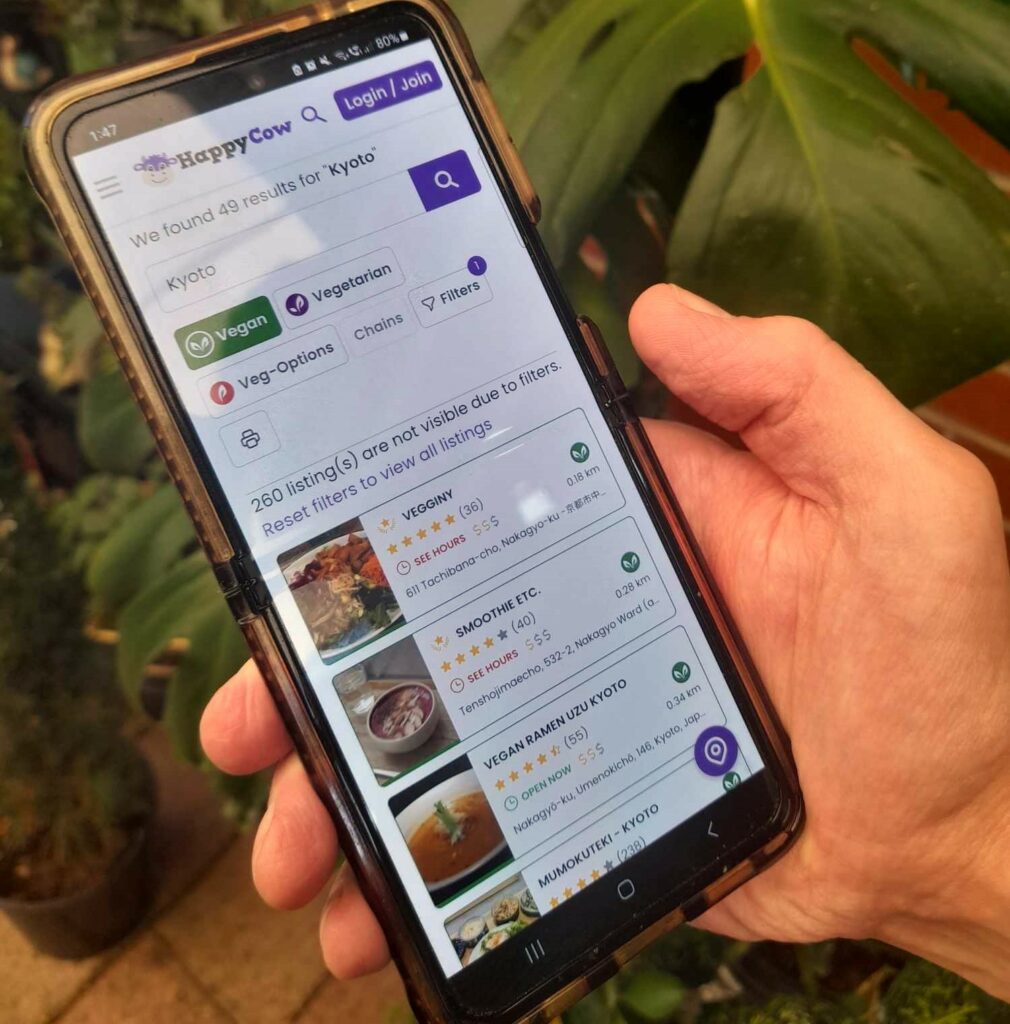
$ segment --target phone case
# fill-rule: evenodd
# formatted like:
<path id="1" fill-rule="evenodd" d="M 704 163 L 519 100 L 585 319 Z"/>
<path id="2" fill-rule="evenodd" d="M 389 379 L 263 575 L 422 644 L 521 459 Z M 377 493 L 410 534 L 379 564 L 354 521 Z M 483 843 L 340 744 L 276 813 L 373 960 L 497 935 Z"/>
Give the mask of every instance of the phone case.
<path id="1" fill-rule="evenodd" d="M 410 941 L 402 912 L 318 737 L 278 641 L 259 612 L 265 601 L 241 554 L 234 549 L 146 353 L 144 341 L 114 279 L 90 236 L 85 218 L 65 184 L 52 139 L 56 121 L 67 108 L 84 99 L 191 65 L 200 58 L 280 32 L 290 32 L 384 5 L 388 0 L 324 1 L 173 49 L 156 57 L 62 82 L 35 101 L 26 121 L 25 152 L 32 181 L 53 218 L 114 349 L 231 608 L 287 726 L 315 788 L 335 819 L 342 849 L 386 931 L 392 953 L 419 1020 L 436 1022 L 447 1021 L 446 1010 L 425 964 Z M 660 935 L 701 913 L 783 853 L 802 825 L 802 803 L 786 737 L 726 615 L 693 538 L 643 428 L 627 405 L 627 393 L 598 331 L 587 317 L 576 320 L 585 356 L 595 371 L 603 402 L 630 447 L 695 578 L 703 600 L 742 679 L 789 788 L 790 816 L 783 829 L 758 851 L 687 902 L 613 952 L 589 972 L 561 988 L 516 1024 L 547 1022 L 588 993 Z M 539 220 L 540 202 L 457 20 L 442 0 L 409 0 L 436 24 L 449 48 L 487 142 L 499 157 L 532 226 Z"/>

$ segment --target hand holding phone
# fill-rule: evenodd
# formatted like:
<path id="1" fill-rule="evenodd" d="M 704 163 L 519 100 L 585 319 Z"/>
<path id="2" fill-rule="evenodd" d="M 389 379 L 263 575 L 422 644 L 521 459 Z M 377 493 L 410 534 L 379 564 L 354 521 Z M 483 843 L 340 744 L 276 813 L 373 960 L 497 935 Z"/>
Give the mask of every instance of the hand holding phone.
<path id="1" fill-rule="evenodd" d="M 991 479 L 974 458 L 935 434 L 815 328 L 797 319 L 735 320 L 702 298 L 663 285 L 647 292 L 633 310 L 631 329 L 638 351 L 671 390 L 706 418 L 733 432 L 744 429 L 745 453 L 683 423 L 649 422 L 650 439 L 695 529 L 704 554 L 793 738 L 810 817 L 803 835 L 784 859 L 698 918 L 698 925 L 739 938 L 795 942 L 873 936 L 948 966 L 1001 997 L 1010 999 L 1010 939 L 999 882 L 1010 838 L 1002 824 L 1007 795 L 1001 767 L 1010 757 L 1005 731 L 1010 590 L 1000 518 Z M 254 875 L 262 896 L 275 907 L 299 906 L 331 880 L 336 843 L 331 823 L 305 775 L 293 760 L 283 768 L 271 796 L 271 823 L 253 850 Z M 206 711 L 202 733 L 207 751 L 224 770 L 246 772 L 268 767 L 290 752 L 291 740 L 252 663 L 218 692 Z M 382 966 L 388 955 L 385 937 L 350 880 L 326 908 L 320 939 L 330 970 L 345 978 Z M 967 932 L 979 926 L 987 941 L 969 941 Z M 950 580 L 961 578 L 969 585 L 952 592 Z"/>
<path id="2" fill-rule="evenodd" d="M 662 931 L 699 914 L 782 853 L 800 826 L 802 807 L 784 735 L 705 570 L 686 523 L 595 327 L 570 309 L 534 228 L 540 206 L 462 36 L 439 3 L 422 1 L 311 7 L 135 66 L 64 84 L 34 110 L 27 144 L 34 177 L 65 236 L 188 507 L 223 591 L 404 974 L 418 1015 L 427 1020 L 532 1021 L 558 1012 Z"/>

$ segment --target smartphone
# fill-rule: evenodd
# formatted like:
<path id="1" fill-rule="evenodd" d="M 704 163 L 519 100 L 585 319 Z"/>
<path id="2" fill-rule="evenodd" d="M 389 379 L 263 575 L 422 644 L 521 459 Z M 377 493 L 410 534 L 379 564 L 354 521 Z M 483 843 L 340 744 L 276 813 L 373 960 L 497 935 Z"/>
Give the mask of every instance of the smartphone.
<path id="1" fill-rule="evenodd" d="M 145 62 L 64 83 L 37 102 L 27 121 L 27 151 L 34 181 L 62 233 L 183 497 L 226 597 L 387 934 L 419 1019 L 434 1021 L 545 1021 L 580 997 L 661 932 L 698 914 L 781 854 L 800 826 L 802 805 L 785 738 L 701 562 L 680 511 L 594 325 L 571 310 L 535 230 L 540 205 L 456 21 L 437 0 L 319 4 Z"/>

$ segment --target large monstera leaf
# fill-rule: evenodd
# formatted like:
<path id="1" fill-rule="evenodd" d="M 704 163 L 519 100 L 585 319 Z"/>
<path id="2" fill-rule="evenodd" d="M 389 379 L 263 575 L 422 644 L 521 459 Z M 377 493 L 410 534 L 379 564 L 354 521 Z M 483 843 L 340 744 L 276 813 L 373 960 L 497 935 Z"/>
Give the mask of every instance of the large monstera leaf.
<path id="1" fill-rule="evenodd" d="M 498 4 L 456 0 L 455 7 L 475 38 L 478 54 L 544 203 L 542 230 L 556 262 L 569 267 L 580 242 L 629 172 L 641 174 L 635 159 L 673 93 L 756 47 L 762 60 L 758 72 L 724 97 L 687 193 L 672 214 L 666 275 L 743 314 L 788 313 L 809 317 L 829 331 L 907 402 L 918 402 L 1010 356 L 1010 206 L 1006 197 L 952 143 L 876 75 L 852 49 L 855 39 L 867 42 L 904 67 L 916 69 L 997 139 L 1010 144 L 1010 7 L 995 0 L 509 0 Z M 685 169 L 669 162 L 666 175 L 679 178 Z M 663 181 L 646 182 L 663 194 Z"/>
<path id="2" fill-rule="evenodd" d="M 917 114 L 854 53 L 848 40 L 858 35 L 913 60 L 967 112 L 1005 138 L 1010 134 L 1010 19 L 990 2 L 934 0 L 833 0 L 798 4 L 787 0 L 752 0 L 746 5 L 764 63 L 758 74 L 722 102 L 706 152 L 676 222 L 668 253 L 671 277 L 737 311 L 758 314 L 784 311 L 808 317 L 824 327 L 905 400 L 915 403 L 1010 356 L 1010 202 L 930 123 Z M 993 61 L 1002 46 L 1001 66 Z"/>
<path id="3" fill-rule="evenodd" d="M 570 0 L 496 72 L 492 71 L 492 85 L 506 122 L 528 165 L 543 202 L 541 230 L 555 259 L 563 263 L 578 245 L 594 217 L 631 166 L 645 138 L 672 94 L 684 83 L 705 78 L 723 62 L 745 51 L 751 39 L 740 0 Z M 499 61 L 492 53 L 489 66 L 499 68 Z M 499 46 L 509 48 L 508 37 Z"/>

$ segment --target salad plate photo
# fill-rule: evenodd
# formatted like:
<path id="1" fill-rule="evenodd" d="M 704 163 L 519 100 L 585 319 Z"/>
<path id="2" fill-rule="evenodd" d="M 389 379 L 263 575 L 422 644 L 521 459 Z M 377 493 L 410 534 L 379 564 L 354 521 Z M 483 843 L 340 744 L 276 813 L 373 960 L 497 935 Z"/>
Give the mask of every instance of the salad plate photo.
<path id="1" fill-rule="evenodd" d="M 381 636 L 400 622 L 403 616 L 391 587 L 366 534 L 358 528 L 324 540 L 288 561 L 281 560 L 281 570 L 318 651 L 323 661 L 332 661 Z"/>

